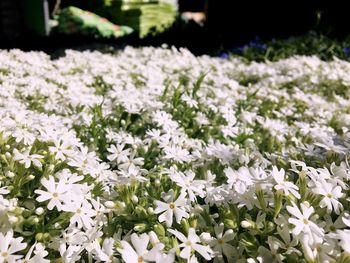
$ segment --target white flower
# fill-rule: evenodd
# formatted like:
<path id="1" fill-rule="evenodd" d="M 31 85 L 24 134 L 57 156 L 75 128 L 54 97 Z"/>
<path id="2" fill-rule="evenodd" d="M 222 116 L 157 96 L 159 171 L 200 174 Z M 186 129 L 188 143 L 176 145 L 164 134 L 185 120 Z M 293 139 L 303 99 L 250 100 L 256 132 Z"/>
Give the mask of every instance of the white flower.
<path id="1" fill-rule="evenodd" d="M 320 201 L 320 208 L 327 207 L 327 212 L 329 213 L 334 210 L 335 213 L 339 215 L 342 210 L 343 210 L 343 205 L 337 199 L 343 197 L 342 188 L 339 186 L 334 186 L 334 185 L 323 180 L 320 182 L 316 182 L 316 187 L 314 191 L 318 194 L 319 194 L 325 197 Z"/>
<path id="2" fill-rule="evenodd" d="M 176 162 L 182 163 L 186 163 L 191 161 L 192 159 L 192 157 L 187 149 L 184 149 L 178 146 L 169 146 L 171 147 L 166 147 L 164 148 L 164 152 L 165 154 L 163 158 L 166 160 L 172 160 Z"/>
<path id="3" fill-rule="evenodd" d="M 195 173 L 191 171 L 186 171 L 185 173 L 179 172 L 175 172 L 170 174 L 170 176 L 171 180 L 177 183 L 177 185 L 181 187 L 181 191 L 183 192 L 187 192 L 189 197 L 191 201 L 195 201 L 196 199 L 196 195 L 203 197 L 204 195 L 205 181 L 203 180 L 195 180 Z"/>
<path id="4" fill-rule="evenodd" d="M 173 217 L 175 214 L 176 222 L 180 223 L 181 219 L 184 218 L 189 218 L 189 214 L 185 211 L 188 209 L 187 200 L 185 199 L 186 193 L 181 193 L 179 197 L 174 202 L 174 192 L 175 191 L 171 190 L 166 194 L 164 194 L 163 198 L 166 202 L 167 203 L 157 200 L 155 202 L 156 207 L 154 213 L 157 214 L 162 213 L 158 218 L 159 222 L 166 222 L 167 227 L 171 227 L 173 222 Z"/>
<path id="5" fill-rule="evenodd" d="M 133 263 L 137 262 L 140 263 L 152 261 L 155 261 L 158 256 L 159 258 L 159 255 L 164 246 L 163 244 L 159 243 L 157 244 L 150 250 L 147 249 L 149 242 L 149 237 L 148 235 L 144 233 L 139 236 L 135 233 L 134 232 L 131 236 L 131 242 L 133 246 L 133 247 L 127 242 L 123 240 L 124 241 L 121 241 L 122 248 L 117 249 L 121 253 L 123 260 L 127 263 Z"/>
<path id="6" fill-rule="evenodd" d="M 181 99 L 186 103 L 188 107 L 198 108 L 198 102 L 196 100 L 185 94 L 186 95 L 182 95 Z"/>
<path id="7" fill-rule="evenodd" d="M 120 174 L 122 178 L 120 179 L 124 179 L 125 183 L 145 182 L 149 180 L 148 179 L 143 176 L 142 175 L 142 170 L 133 165 L 131 165 L 125 170 L 120 170 L 119 173 Z"/>
<path id="8" fill-rule="evenodd" d="M 342 222 L 347 226 L 350 227 L 350 217 L 349 213 L 344 213 L 344 214 L 341 218 Z"/>
<path id="9" fill-rule="evenodd" d="M 285 179 L 285 172 L 283 168 L 282 168 L 279 172 L 277 167 L 273 166 L 271 175 L 272 175 L 277 184 L 273 187 L 278 191 L 278 190 L 282 190 L 283 191 L 285 196 L 288 196 L 289 194 L 290 193 L 297 198 L 300 199 L 301 196 L 300 195 L 298 191 L 299 189 L 295 184 Z"/>
<path id="10" fill-rule="evenodd" d="M 180 232 L 176 230 L 168 229 L 168 231 L 174 235 L 183 243 L 178 246 L 181 248 L 183 248 L 180 253 L 180 257 L 185 259 L 190 260 L 192 250 L 197 252 L 203 257 L 207 260 L 211 260 L 213 256 L 213 252 L 211 248 L 208 246 L 197 244 L 201 241 L 199 237 L 196 233 L 194 228 L 190 228 L 189 230 L 188 237 L 184 237 L 186 236 Z"/>
<path id="11" fill-rule="evenodd" d="M 144 159 L 141 157 L 134 157 L 136 156 L 136 152 L 134 150 L 130 155 L 125 162 L 121 162 L 118 166 L 118 168 L 122 170 L 127 170 L 131 168 L 129 167 L 141 167 L 144 163 Z"/>
<path id="12" fill-rule="evenodd" d="M 58 211 L 61 211 L 63 202 L 68 202 L 70 201 L 70 197 L 68 195 L 68 191 L 72 188 L 63 181 L 65 180 L 60 180 L 57 184 L 53 176 L 49 176 L 49 179 L 44 178 L 41 180 L 41 184 L 48 190 L 46 191 L 40 190 L 36 190 L 34 191 L 35 193 L 41 195 L 35 199 L 39 202 L 43 202 L 49 200 L 50 200 L 47 206 L 48 209 L 51 210 L 55 207 L 56 207 Z"/>
<path id="13" fill-rule="evenodd" d="M 9 263 L 13 263 L 17 260 L 23 257 L 22 255 L 16 255 L 15 253 L 19 251 L 23 250 L 27 247 L 27 243 L 22 243 L 23 239 L 22 237 L 14 238 L 13 234 L 14 234 L 12 230 L 8 231 L 4 236 L 4 234 L 0 232 L 0 263 L 8 262 Z"/>
<path id="14" fill-rule="evenodd" d="M 313 222 L 311 221 L 309 217 L 314 213 L 314 208 L 312 207 L 306 206 L 308 205 L 304 203 L 300 203 L 301 211 L 299 209 L 294 203 L 293 206 L 288 206 L 286 207 L 289 213 L 293 216 L 288 219 L 288 222 L 294 225 L 295 226 L 292 231 L 292 233 L 296 236 L 297 236 L 302 233 L 309 236 L 312 243 L 313 243 L 323 239 L 322 238 L 324 235 L 324 230 L 317 225 Z"/>
<path id="15" fill-rule="evenodd" d="M 221 257 L 223 253 L 228 259 L 229 259 L 233 257 L 235 253 L 236 249 L 230 244 L 227 243 L 231 241 L 234 239 L 235 235 L 232 229 L 229 229 L 224 232 L 224 224 L 222 223 L 218 225 L 215 225 L 214 230 L 216 236 L 215 238 L 213 237 L 211 241 L 209 243 L 210 247 L 212 248 L 214 252 L 216 257 Z"/>
<path id="16" fill-rule="evenodd" d="M 116 161 L 117 164 L 122 163 L 126 163 L 128 160 L 128 156 L 130 155 L 131 151 L 131 149 L 124 149 L 125 145 L 126 144 L 118 144 L 115 146 L 116 145 L 111 145 L 107 150 L 110 154 L 107 156 L 108 160 L 112 161 Z"/>
<path id="17" fill-rule="evenodd" d="M 5 195 L 9 193 L 11 192 L 6 188 L 8 187 L 1 187 L 0 190 L 0 195 Z"/>
<path id="18" fill-rule="evenodd" d="M 156 263 L 173 263 L 175 259 L 175 253 L 173 248 L 172 251 L 171 250 L 168 254 L 162 253 L 160 252 L 156 258 Z"/>
<path id="19" fill-rule="evenodd" d="M 18 163 L 24 164 L 25 168 L 29 168 L 30 167 L 32 163 L 37 167 L 42 167 L 42 165 L 39 159 L 44 158 L 44 156 L 36 154 L 34 154 L 30 155 L 30 150 L 27 150 L 22 153 L 21 153 L 16 149 L 15 148 L 13 152 L 14 154 L 13 160 L 14 158 L 14 160 L 20 162 Z"/>
<path id="20" fill-rule="evenodd" d="M 69 141 L 63 140 L 55 140 L 54 142 L 54 146 L 47 147 L 49 148 L 50 153 L 54 154 L 55 158 L 55 160 L 59 160 L 64 161 L 66 160 L 66 156 L 68 156 L 74 152 L 70 149 L 71 147 L 71 143 L 70 145 Z"/>
<path id="21" fill-rule="evenodd" d="M 85 175 L 90 173 L 90 171 L 97 163 L 98 159 L 95 152 L 89 152 L 88 148 L 86 147 L 81 147 L 81 152 L 76 151 L 74 156 L 72 156 L 69 160 L 68 165 L 75 167 Z"/>
<path id="22" fill-rule="evenodd" d="M 350 229 L 345 229 L 343 230 L 338 230 L 334 233 L 330 234 L 329 236 L 335 239 L 336 239 L 340 240 L 339 244 L 343 249 L 345 252 L 350 253 Z"/>
<path id="23" fill-rule="evenodd" d="M 230 167 L 224 169 L 225 176 L 228 178 L 227 183 L 229 187 L 230 188 L 234 187 L 234 190 L 240 194 L 244 194 L 247 190 L 248 187 L 253 184 L 252 178 L 248 168 L 246 167 L 240 167 L 238 171 L 235 171 Z"/>
<path id="24" fill-rule="evenodd" d="M 62 206 L 62 210 L 68 212 L 72 212 L 73 214 L 71 218 L 70 219 L 70 223 L 74 225 L 75 223 L 79 229 L 83 227 L 83 225 L 85 229 L 89 229 L 93 226 L 95 222 L 95 221 L 91 218 L 96 216 L 97 215 L 96 211 L 92 209 L 92 205 L 86 200 L 77 197 L 78 199 L 66 204 Z"/>
<path id="25" fill-rule="evenodd" d="M 44 258 L 48 255 L 48 252 L 46 251 L 44 246 L 40 243 L 35 243 L 28 251 L 25 257 L 22 261 L 24 263 L 49 263 L 50 261 Z M 34 249 L 34 256 L 32 256 L 33 252 Z"/>
<path id="26" fill-rule="evenodd" d="M 102 248 L 100 245 L 98 241 L 96 240 L 94 241 L 93 246 L 94 247 L 93 251 L 95 258 L 101 261 L 106 262 L 113 262 L 114 259 L 115 261 L 114 252 L 115 254 L 114 247 L 116 240 L 113 238 L 107 238 L 103 241 Z"/>

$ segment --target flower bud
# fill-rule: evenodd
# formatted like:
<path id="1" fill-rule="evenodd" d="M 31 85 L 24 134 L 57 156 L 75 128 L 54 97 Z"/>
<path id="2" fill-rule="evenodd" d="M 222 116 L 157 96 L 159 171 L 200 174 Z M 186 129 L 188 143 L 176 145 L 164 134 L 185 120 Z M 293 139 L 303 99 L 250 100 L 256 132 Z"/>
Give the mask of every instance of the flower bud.
<path id="1" fill-rule="evenodd" d="M 153 213 L 154 215 L 154 209 L 152 207 L 148 207 L 147 210 L 148 213 L 152 215 Z"/>
<path id="2" fill-rule="evenodd" d="M 39 207 L 35 209 L 35 214 L 39 216 L 43 214 L 44 213 L 44 209 L 41 207 Z"/>
<path id="3" fill-rule="evenodd" d="M 39 221 L 38 217 L 34 216 L 31 216 L 28 220 L 28 221 L 31 225 L 35 225 L 39 223 Z"/>
<path id="4" fill-rule="evenodd" d="M 233 229 L 236 229 L 237 227 L 237 222 L 231 219 L 226 219 L 225 218 L 224 223 L 227 228 Z"/>
<path id="5" fill-rule="evenodd" d="M 137 204 L 139 200 L 137 196 L 135 195 L 134 195 L 131 197 L 131 201 L 135 204 Z"/>
<path id="6" fill-rule="evenodd" d="M 6 158 L 11 158 L 11 154 L 8 152 L 5 153 Z"/>
<path id="7" fill-rule="evenodd" d="M 196 219 L 189 219 L 189 223 L 191 228 L 196 228 L 198 224 L 198 220 Z"/>
<path id="8" fill-rule="evenodd" d="M 154 231 L 150 231 L 152 232 L 149 232 L 150 241 L 153 246 L 154 246 L 160 242 L 160 241 L 157 236 L 155 232 Z"/>
<path id="9" fill-rule="evenodd" d="M 42 233 L 37 233 L 35 237 L 36 240 L 38 241 L 42 241 L 43 239 L 44 234 Z"/>
<path id="10" fill-rule="evenodd" d="M 158 236 L 162 236 L 164 237 L 166 233 L 165 234 L 165 230 L 163 226 L 164 225 L 162 225 L 159 223 L 155 225 L 154 226 L 153 228 L 154 230 Z"/>
<path id="11" fill-rule="evenodd" d="M 181 222 L 182 227 L 185 233 L 187 234 L 189 231 L 190 226 L 189 222 L 185 219 L 182 219 Z"/>
<path id="12" fill-rule="evenodd" d="M 29 174 L 31 175 L 28 175 L 27 179 L 30 181 L 35 179 L 35 176 L 33 174 Z"/>
<path id="13" fill-rule="evenodd" d="M 133 229 L 134 231 L 139 232 L 143 232 L 146 228 L 147 225 L 144 223 L 138 223 L 140 224 L 136 224 Z"/>
<path id="14" fill-rule="evenodd" d="M 9 171 L 7 171 L 5 175 L 9 178 L 13 178 L 15 175 L 13 172 Z"/>
<path id="15" fill-rule="evenodd" d="M 112 201 L 107 201 L 104 203 L 105 207 L 106 207 L 110 209 L 116 208 L 115 207 L 115 203 Z"/>
<path id="16" fill-rule="evenodd" d="M 243 220 L 241 223 L 241 227 L 246 228 L 250 228 L 254 225 L 250 224 L 252 223 L 246 220 Z"/>
<path id="17" fill-rule="evenodd" d="M 48 167 L 48 170 L 49 172 L 53 172 L 55 168 L 55 165 L 54 164 L 50 164 Z"/>

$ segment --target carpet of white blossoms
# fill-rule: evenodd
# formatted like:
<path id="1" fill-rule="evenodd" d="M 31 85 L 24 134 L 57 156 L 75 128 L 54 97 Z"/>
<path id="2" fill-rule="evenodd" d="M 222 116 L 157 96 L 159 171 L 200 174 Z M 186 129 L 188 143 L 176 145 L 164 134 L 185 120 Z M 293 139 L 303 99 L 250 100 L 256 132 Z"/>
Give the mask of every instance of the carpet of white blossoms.
<path id="1" fill-rule="evenodd" d="M 66 55 L 55 60 L 41 52 L 0 51 L 0 262 L 162 262 L 309 262 L 350 262 L 350 171 L 348 160 L 350 153 L 350 63 L 336 59 L 330 62 L 324 62 L 315 57 L 295 57 L 277 62 L 247 63 L 237 58 L 226 60 L 207 56 L 195 57 L 186 49 L 150 48 L 127 48 L 116 53 L 66 51 Z"/>

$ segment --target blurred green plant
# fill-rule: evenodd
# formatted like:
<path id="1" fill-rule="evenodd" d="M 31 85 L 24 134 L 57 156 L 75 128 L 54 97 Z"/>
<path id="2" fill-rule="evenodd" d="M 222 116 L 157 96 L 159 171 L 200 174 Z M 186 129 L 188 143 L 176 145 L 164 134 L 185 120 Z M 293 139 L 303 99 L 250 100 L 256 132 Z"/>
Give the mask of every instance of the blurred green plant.
<path id="1" fill-rule="evenodd" d="M 229 55 L 234 56 L 242 56 L 249 61 L 267 61 L 265 60 L 275 61 L 297 55 L 315 55 L 324 60 L 330 60 L 335 57 L 346 60 L 350 60 L 350 36 L 342 40 L 338 40 L 313 31 L 301 36 L 291 37 L 287 39 L 274 39 L 270 41 L 264 42 L 258 39 L 252 41 L 247 45 L 234 49 L 229 52 Z M 224 52 L 221 57 L 227 56 Z"/>
<path id="2" fill-rule="evenodd" d="M 89 9 L 108 19 L 117 24 L 121 24 L 129 26 L 137 32 L 140 38 L 161 33 L 172 26 L 176 19 L 177 13 L 176 7 L 172 4 L 164 1 L 158 0 L 88 0 L 87 2 Z"/>

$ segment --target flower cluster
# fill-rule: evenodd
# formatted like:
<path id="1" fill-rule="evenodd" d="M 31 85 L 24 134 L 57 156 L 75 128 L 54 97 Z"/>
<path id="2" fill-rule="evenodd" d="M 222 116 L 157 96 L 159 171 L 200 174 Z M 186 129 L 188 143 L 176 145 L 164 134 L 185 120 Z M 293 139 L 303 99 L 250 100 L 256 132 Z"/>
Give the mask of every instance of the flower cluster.
<path id="1" fill-rule="evenodd" d="M 224 60 L 207 56 L 196 57 L 184 49 L 126 47 L 123 51 L 105 53 L 88 51 L 82 52 L 67 50 L 65 56 L 54 60 L 41 52 L 0 51 L 0 262 L 192 262 L 350 262 L 350 167 L 347 160 L 350 154 L 350 63 L 335 58 L 327 63 L 315 57 L 294 57 L 276 62 L 247 63 L 237 58 Z"/>

